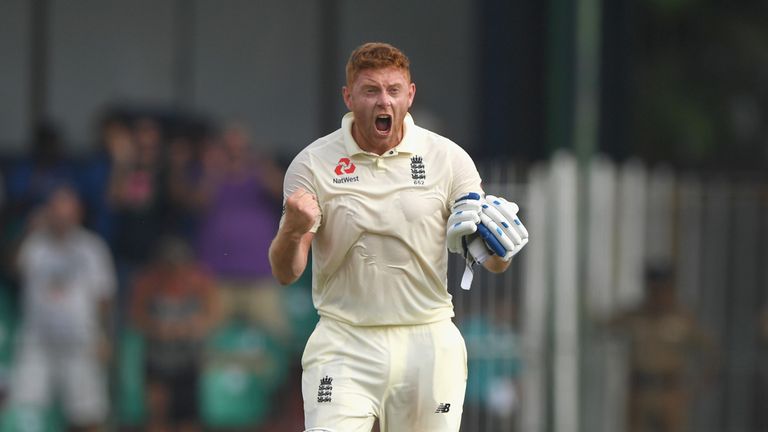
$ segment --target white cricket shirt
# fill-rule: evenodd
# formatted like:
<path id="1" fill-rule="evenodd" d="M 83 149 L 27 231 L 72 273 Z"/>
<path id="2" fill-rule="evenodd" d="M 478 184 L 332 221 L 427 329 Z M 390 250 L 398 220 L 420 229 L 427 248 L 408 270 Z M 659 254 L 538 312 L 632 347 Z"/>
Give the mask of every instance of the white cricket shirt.
<path id="1" fill-rule="evenodd" d="M 297 155 L 286 172 L 284 196 L 288 198 L 299 186 L 316 195 L 322 212 L 312 245 L 313 302 L 320 315 L 354 325 L 364 326 L 426 324 L 454 316 L 451 297 L 447 289 L 447 252 L 445 240 L 446 225 L 451 203 L 467 192 L 481 192 L 481 180 L 473 161 L 463 149 L 448 139 L 415 125 L 410 115 L 406 115 L 404 137 L 399 145 L 381 156 L 361 150 L 350 133 L 354 114 L 349 113 L 343 117 L 340 129 L 310 144 Z"/>

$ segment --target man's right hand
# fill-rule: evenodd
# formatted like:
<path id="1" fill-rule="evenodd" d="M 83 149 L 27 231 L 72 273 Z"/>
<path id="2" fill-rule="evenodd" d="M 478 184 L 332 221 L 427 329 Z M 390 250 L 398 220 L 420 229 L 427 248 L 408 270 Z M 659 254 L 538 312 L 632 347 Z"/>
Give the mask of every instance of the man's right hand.
<path id="1" fill-rule="evenodd" d="M 306 190 L 301 188 L 293 192 L 284 202 L 284 213 L 281 225 L 275 238 L 270 246 L 269 257 L 273 275 L 282 285 L 287 285 L 296 281 L 304 271 L 306 267 L 309 249 L 314 235 L 312 231 L 319 223 L 321 216 L 321 212 L 317 201 L 317 197 Z"/>
<path id="2" fill-rule="evenodd" d="M 283 227 L 289 232 L 296 234 L 303 234 L 308 232 L 313 228 L 320 217 L 321 213 L 316 196 L 305 190 L 306 189 L 299 188 L 286 199 L 284 207 L 284 218 Z"/>

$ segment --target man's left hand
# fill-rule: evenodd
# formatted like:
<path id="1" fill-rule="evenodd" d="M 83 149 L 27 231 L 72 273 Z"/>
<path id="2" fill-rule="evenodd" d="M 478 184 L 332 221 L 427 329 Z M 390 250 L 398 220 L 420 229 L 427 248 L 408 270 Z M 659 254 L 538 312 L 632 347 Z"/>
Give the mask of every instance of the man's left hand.
<path id="1" fill-rule="evenodd" d="M 451 209 L 451 215 L 449 216 L 446 233 L 447 239 L 447 246 L 450 252 L 464 255 L 463 238 L 476 232 L 480 221 L 480 215 L 482 211 L 482 198 L 480 194 L 472 192 L 456 200 Z"/>
<path id="2" fill-rule="evenodd" d="M 527 230 L 517 215 L 519 208 L 517 204 L 510 202 L 503 198 L 491 195 L 487 195 L 482 205 L 481 224 L 485 229 L 478 227 L 478 231 L 489 249 L 504 260 L 509 261 L 515 255 L 528 243 L 529 235 Z"/>

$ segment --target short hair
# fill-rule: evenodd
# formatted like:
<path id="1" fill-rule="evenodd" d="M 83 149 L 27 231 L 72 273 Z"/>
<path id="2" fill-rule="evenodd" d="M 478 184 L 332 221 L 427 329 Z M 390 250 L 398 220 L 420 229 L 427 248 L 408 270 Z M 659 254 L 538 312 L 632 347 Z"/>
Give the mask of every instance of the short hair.
<path id="1" fill-rule="evenodd" d="M 406 77 L 410 82 L 410 62 L 407 56 L 399 49 L 387 43 L 375 42 L 370 42 L 359 46 L 351 53 L 346 66 L 346 73 L 347 85 L 351 85 L 357 77 L 360 71 L 368 69 L 381 69 L 390 67 L 394 67 L 402 70 L 406 73 Z"/>

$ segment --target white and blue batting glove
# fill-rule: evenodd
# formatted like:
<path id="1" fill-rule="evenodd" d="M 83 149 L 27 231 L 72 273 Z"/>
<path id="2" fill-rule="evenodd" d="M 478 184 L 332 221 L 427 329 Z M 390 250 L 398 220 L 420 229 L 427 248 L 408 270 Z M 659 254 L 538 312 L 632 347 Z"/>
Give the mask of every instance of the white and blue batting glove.
<path id="1" fill-rule="evenodd" d="M 447 245 L 450 252 L 460 254 L 465 256 L 469 253 L 475 262 L 483 262 L 489 254 L 495 254 L 507 262 L 528 243 L 528 231 L 521 222 L 517 215 L 519 208 L 516 204 L 499 197 L 488 195 L 483 199 L 480 194 L 474 192 L 457 199 L 451 209 L 447 229 Z M 487 248 L 489 253 L 485 253 L 477 246 L 479 237 Z"/>
<path id="2" fill-rule="evenodd" d="M 481 221 L 481 217 L 483 201 L 480 194 L 472 192 L 456 200 L 451 209 L 451 214 L 448 219 L 446 232 L 447 246 L 450 252 L 464 255 L 466 251 L 466 241 L 465 237 L 473 234 L 476 232 Z"/>
<path id="3" fill-rule="evenodd" d="M 491 195 L 487 195 L 482 205 L 481 224 L 485 229 L 478 227 L 478 232 L 485 242 L 489 249 L 505 261 L 511 260 L 528 242 L 529 237 L 528 232 L 517 215 L 519 208 L 517 204 L 510 202 L 503 198 Z"/>
<path id="4" fill-rule="evenodd" d="M 478 263 L 482 263 L 491 255 L 496 255 L 505 261 L 511 260 L 528 242 L 528 232 L 521 222 L 517 215 L 519 208 L 516 203 L 511 203 L 504 198 L 488 195 L 484 198 L 479 193 L 470 193 L 456 200 L 451 209 L 447 229 L 447 245 L 450 252 L 461 254 L 466 260 L 466 269 L 462 278 L 461 287 L 468 290 L 471 285 L 473 274 L 472 267 Z"/>
<path id="5" fill-rule="evenodd" d="M 457 199 L 451 207 L 451 213 L 448 219 L 446 234 L 448 248 L 450 252 L 460 254 L 465 260 L 466 265 L 464 274 L 461 281 L 461 287 L 466 290 L 470 289 L 473 278 L 473 266 L 478 263 L 483 263 L 492 253 L 487 246 L 478 232 L 482 232 L 485 236 L 489 236 L 487 228 L 481 224 L 482 211 L 485 201 L 480 193 L 471 192 Z"/>

